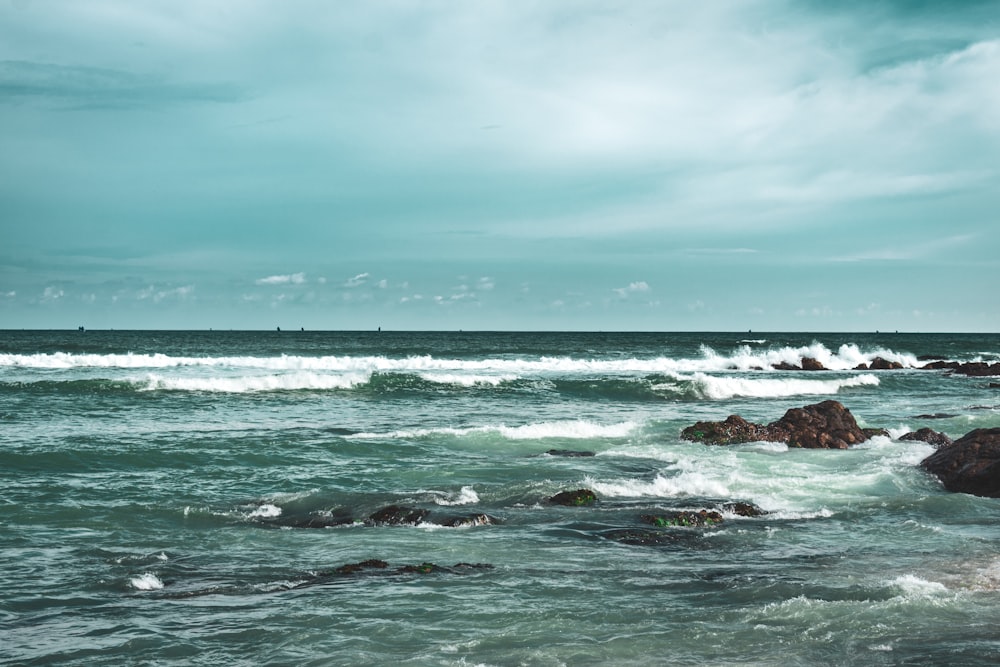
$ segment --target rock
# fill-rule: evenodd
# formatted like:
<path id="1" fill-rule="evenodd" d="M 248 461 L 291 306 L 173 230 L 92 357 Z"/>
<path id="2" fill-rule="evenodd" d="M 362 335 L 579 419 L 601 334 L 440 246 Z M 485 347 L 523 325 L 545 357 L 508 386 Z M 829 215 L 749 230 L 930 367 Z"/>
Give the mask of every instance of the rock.
<path id="1" fill-rule="evenodd" d="M 740 502 L 723 503 L 722 510 L 739 516 L 748 517 L 757 517 L 766 515 L 768 513 L 752 503 Z"/>
<path id="2" fill-rule="evenodd" d="M 803 357 L 801 361 L 801 368 L 805 371 L 823 371 L 827 370 L 823 364 L 814 358 L 807 357 Z"/>
<path id="3" fill-rule="evenodd" d="M 595 452 L 589 451 L 584 451 L 561 449 L 550 449 L 545 453 L 550 456 L 565 457 L 590 457 L 595 456 Z"/>
<path id="4" fill-rule="evenodd" d="M 454 517 L 450 517 L 438 522 L 440 525 L 448 527 L 470 527 L 486 525 L 493 525 L 499 523 L 499 520 L 486 514 L 481 513 L 464 516 Z"/>
<path id="5" fill-rule="evenodd" d="M 988 388 L 993 389 L 1000 389 L 1000 383 L 992 382 L 988 383 Z"/>
<path id="6" fill-rule="evenodd" d="M 956 374 L 979 377 L 994 376 L 1000 376 L 1000 362 L 989 364 L 982 362 L 969 362 L 957 366 L 951 371 Z"/>
<path id="7" fill-rule="evenodd" d="M 561 492 L 549 498 L 547 501 L 553 504 L 568 506 L 584 506 L 594 504 L 597 500 L 597 496 L 592 490 L 586 489 L 577 489 L 579 490 Z"/>
<path id="8" fill-rule="evenodd" d="M 768 435 L 766 439 L 785 443 L 793 447 L 837 449 L 845 449 L 851 445 L 863 443 L 867 438 L 848 409 L 835 400 L 828 400 L 817 404 L 788 410 L 783 417 L 767 426 Z"/>
<path id="9" fill-rule="evenodd" d="M 916 356 L 918 361 L 932 361 L 945 360 L 948 358 L 940 355 L 927 354 L 923 355 Z"/>
<path id="10" fill-rule="evenodd" d="M 870 370 L 887 370 L 902 369 L 903 365 L 899 362 L 889 361 L 881 357 L 876 357 L 869 363 L 868 368 Z"/>
<path id="11" fill-rule="evenodd" d="M 782 418 L 765 426 L 748 422 L 737 415 L 732 415 L 722 422 L 700 422 L 683 430 L 681 434 L 682 439 L 710 444 L 734 444 L 766 440 L 785 443 L 792 447 L 842 449 L 869 439 L 859 427 L 851 412 L 837 401 L 828 400 L 817 404 L 788 410 Z"/>
<path id="12" fill-rule="evenodd" d="M 936 361 L 922 365 L 920 369 L 929 370 L 944 370 L 946 369 L 953 370 L 958 368 L 962 365 L 957 362 L 949 361 L 940 361 Z"/>
<path id="13" fill-rule="evenodd" d="M 667 531 L 642 528 L 607 529 L 597 534 L 602 538 L 634 546 L 655 546 L 667 544 L 678 544 L 683 534 L 682 531 Z"/>
<path id="14" fill-rule="evenodd" d="M 640 520 L 658 527 L 708 527 L 719 524 L 723 521 L 722 515 L 716 511 L 703 510 L 697 512 L 689 511 L 674 512 L 663 515 L 641 515 Z"/>
<path id="15" fill-rule="evenodd" d="M 948 446 L 953 444 L 952 439 L 944 433 L 938 432 L 926 427 L 907 433 L 899 438 L 902 441 L 921 441 L 932 445 L 936 447 Z"/>
<path id="16" fill-rule="evenodd" d="M 353 519 L 347 515 L 321 514 L 312 514 L 305 516 L 280 516 L 274 519 L 268 519 L 260 523 L 286 528 L 308 528 L 321 529 L 353 524 Z"/>
<path id="17" fill-rule="evenodd" d="M 429 515 L 429 510 L 412 508 L 394 505 L 390 505 L 377 511 L 368 517 L 366 523 L 370 525 L 380 526 L 387 525 L 416 525 L 422 522 Z"/>
<path id="18" fill-rule="evenodd" d="M 873 437 L 880 436 L 891 438 L 891 435 L 888 430 L 881 428 L 863 428 L 862 431 L 868 440 Z"/>
<path id="19" fill-rule="evenodd" d="M 722 422 L 699 422 L 682 430 L 681 437 L 685 440 L 723 445 L 728 444 L 736 444 L 761 440 L 766 438 L 762 437 L 763 426 L 747 421 L 738 415 L 731 415 Z"/>
<path id="20" fill-rule="evenodd" d="M 945 419 L 952 418 L 958 416 L 957 414 L 945 413 L 936 413 L 932 414 L 925 414 L 919 415 L 912 417 L 915 419 Z"/>
<path id="21" fill-rule="evenodd" d="M 388 567 L 388 562 L 376 559 L 370 559 L 358 563 L 346 564 L 339 567 L 333 571 L 338 574 L 353 574 L 368 569 L 384 569 Z"/>
<path id="22" fill-rule="evenodd" d="M 777 370 L 789 371 L 789 370 L 793 371 L 802 370 L 802 368 L 794 365 L 783 361 L 777 364 L 772 364 L 772 369 Z"/>
<path id="23" fill-rule="evenodd" d="M 949 491 L 967 493 L 979 496 L 992 497 L 1000 497 L 1000 428 L 975 429 L 948 446 L 941 448 L 923 460 L 919 465 L 937 476 Z"/>
<path id="24" fill-rule="evenodd" d="M 856 370 L 862 371 L 865 370 L 869 370 L 869 366 L 865 363 L 862 363 L 853 368 Z"/>

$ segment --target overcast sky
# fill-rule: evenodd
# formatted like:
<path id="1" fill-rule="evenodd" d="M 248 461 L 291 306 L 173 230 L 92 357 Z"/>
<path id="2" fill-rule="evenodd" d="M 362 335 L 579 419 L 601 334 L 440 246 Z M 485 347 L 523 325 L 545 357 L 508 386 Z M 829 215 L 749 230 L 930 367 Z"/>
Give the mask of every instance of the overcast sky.
<path id="1" fill-rule="evenodd" d="M 1000 2 L 566 1 L 436 2 L 0 0 L 0 328 L 127 328 L 490 329 L 899 331 L 1000 331 Z"/>

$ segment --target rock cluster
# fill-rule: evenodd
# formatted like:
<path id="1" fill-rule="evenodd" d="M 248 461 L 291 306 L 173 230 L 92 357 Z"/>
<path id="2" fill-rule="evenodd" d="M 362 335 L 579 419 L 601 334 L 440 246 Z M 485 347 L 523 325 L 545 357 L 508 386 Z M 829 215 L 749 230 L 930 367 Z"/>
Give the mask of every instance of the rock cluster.
<path id="1" fill-rule="evenodd" d="M 828 400 L 820 403 L 799 408 L 789 409 L 781 419 L 766 425 L 748 422 L 738 415 L 732 415 L 722 422 L 700 422 L 683 430 L 680 437 L 690 441 L 724 445 L 760 441 L 786 442 L 790 447 L 841 449 L 866 441 L 869 437 L 858 425 L 851 412 L 838 401 Z"/>

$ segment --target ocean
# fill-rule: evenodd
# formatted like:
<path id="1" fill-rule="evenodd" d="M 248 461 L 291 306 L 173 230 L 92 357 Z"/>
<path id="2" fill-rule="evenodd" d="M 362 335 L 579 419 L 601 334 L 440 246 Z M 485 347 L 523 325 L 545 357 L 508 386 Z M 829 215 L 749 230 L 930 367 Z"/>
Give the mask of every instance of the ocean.
<path id="1" fill-rule="evenodd" d="M 925 425 L 956 438 L 975 428 L 1000 426 L 1000 381 L 919 369 L 926 354 L 957 361 L 1000 360 L 1000 334 L 625 333 L 109 331 L 2 331 L 0 346 L 0 662 L 12 665 L 988 665 L 1000 662 L 1000 500 L 948 492 L 917 464 L 934 449 L 899 437 Z M 736 414 L 763 424 L 780 418 L 786 410 L 829 399 L 844 403 L 862 425 L 888 431 L 848 450 L 805 450 L 770 442 L 712 447 L 680 440 L 683 427 Z M 705 509 L 722 517 L 705 525 L 658 525 L 642 517 Z M 594 504 L 567 507 L 549 502 L 554 493 L 592 489 Z M 816 357 L 829 371 L 774 371 L 771 365 Z M 900 370 L 853 370 L 877 357 L 903 364 Z M 742 517 L 731 503 L 751 503 L 765 513 Z"/>

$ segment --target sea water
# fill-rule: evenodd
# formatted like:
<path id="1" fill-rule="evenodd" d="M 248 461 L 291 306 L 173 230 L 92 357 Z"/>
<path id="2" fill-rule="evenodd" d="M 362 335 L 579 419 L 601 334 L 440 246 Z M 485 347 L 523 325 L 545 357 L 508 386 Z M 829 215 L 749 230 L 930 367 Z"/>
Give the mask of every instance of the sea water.
<path id="1" fill-rule="evenodd" d="M 918 466 L 932 446 L 898 438 L 925 425 L 956 438 L 975 428 L 1000 426 L 1000 390 L 987 379 L 919 369 L 924 354 L 959 361 L 1000 360 L 1000 336 L 934 334 L 241 332 L 2 332 L 0 338 L 0 658 L 5 664 L 352 665 L 634 665 L 995 664 L 1000 658 L 1000 500 L 950 493 Z M 863 425 L 889 431 L 847 451 L 801 450 L 770 442 L 722 447 L 681 441 L 684 426 L 735 414 L 766 424 L 787 410 L 828 399 L 843 402 Z M 722 512 L 723 522 L 704 527 L 653 527 L 642 515 L 701 509 Z M 424 521 L 378 526 L 368 517 L 390 504 L 427 512 Z M 557 491 L 593 489 L 599 500 L 591 506 L 565 507 L 546 502 Z M 776 371 L 771 365 L 816 357 L 828 371 Z M 901 363 L 899 371 L 854 370 L 877 357 Z M 753 502 L 765 515 L 740 517 L 727 504 Z M 384 567 L 339 568 L 371 559 Z"/>

